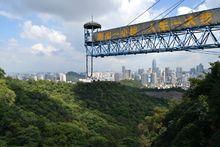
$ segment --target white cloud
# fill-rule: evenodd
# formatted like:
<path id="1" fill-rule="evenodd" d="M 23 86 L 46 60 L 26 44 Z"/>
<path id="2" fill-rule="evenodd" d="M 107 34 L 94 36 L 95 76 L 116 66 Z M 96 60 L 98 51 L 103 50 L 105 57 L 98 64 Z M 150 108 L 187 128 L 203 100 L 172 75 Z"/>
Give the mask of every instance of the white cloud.
<path id="1" fill-rule="evenodd" d="M 67 37 L 62 33 L 53 29 L 51 29 L 42 25 L 33 25 L 31 21 L 25 21 L 23 25 L 23 32 L 21 33 L 21 37 L 27 39 L 33 40 L 34 41 L 38 43 L 34 45 L 30 48 L 32 49 L 32 53 L 35 53 L 39 54 L 39 53 L 47 55 L 60 51 L 72 48 L 71 45 L 71 43 L 67 41 Z M 47 48 L 46 46 L 47 44 Z"/>
<path id="2" fill-rule="evenodd" d="M 50 46 L 44 46 L 43 44 L 39 43 L 37 44 L 36 44 L 31 47 L 31 51 L 33 54 L 40 55 L 51 55 L 51 54 L 56 52 L 60 50 L 56 48 L 53 48 L 55 47 L 48 45 Z"/>
<path id="3" fill-rule="evenodd" d="M 177 9 L 177 14 L 180 15 L 186 14 L 192 12 L 192 9 L 188 7 L 184 6 L 180 7 Z"/>
<path id="4" fill-rule="evenodd" d="M 199 11 L 209 9 L 220 7 L 220 1 L 218 0 L 207 0 L 207 1 L 198 7 L 197 11 Z"/>
<path id="5" fill-rule="evenodd" d="M 37 40 L 45 40 L 49 42 L 49 43 L 58 44 L 62 44 L 66 46 L 70 46 L 70 43 L 66 41 L 66 36 L 60 32 L 57 31 L 46 27 L 42 25 L 41 26 L 37 25 L 33 25 L 31 21 L 25 21 L 23 27 L 23 32 L 21 34 L 22 37 L 25 38 Z"/>
<path id="6" fill-rule="evenodd" d="M 109 13 L 113 10 L 117 9 L 118 5 L 114 2 L 116 0 L 105 0 L 104 2 L 99 0 L 67 0 L 63 1 L 59 0 L 4 0 L 0 0 L 0 5 L 5 5 L 7 9 L 9 9 L 11 12 L 16 13 L 20 15 L 29 15 L 37 12 L 38 13 L 45 13 L 55 15 L 64 20 L 69 21 L 80 21 L 84 20 L 89 17 L 93 14 L 96 16 L 105 15 L 103 14 Z"/>
<path id="7" fill-rule="evenodd" d="M 9 46 L 14 47 L 18 47 L 19 46 L 18 41 L 14 38 L 12 38 L 8 40 L 8 42 Z"/>
<path id="8" fill-rule="evenodd" d="M 37 18 L 40 18 L 43 22 L 47 22 L 56 18 L 57 20 L 56 16 L 46 13 L 40 13 L 36 15 L 39 17 Z"/>
<path id="9" fill-rule="evenodd" d="M 11 19 L 16 19 L 21 20 L 21 17 L 17 16 L 14 14 L 12 14 L 8 12 L 4 11 L 0 11 L 0 16 L 1 16 Z"/>
<path id="10" fill-rule="evenodd" d="M 212 0 L 206 0 L 205 2 L 198 6 L 199 7 L 194 10 L 193 11 L 200 11 L 204 10 L 211 9 L 215 8 L 220 7 L 220 1 Z M 181 14 L 185 14 L 190 12 L 191 11 L 192 11 L 193 7 L 194 7 L 196 6 L 192 6 L 192 8 L 185 6 L 181 6 L 183 7 L 179 7 L 177 13 L 178 11 L 179 16 Z"/>
<path id="11" fill-rule="evenodd" d="M 134 0 L 129 2 L 128 0 L 122 0 L 120 6 L 121 6 L 119 10 L 121 16 L 125 19 L 127 23 L 133 19 L 135 19 L 133 18 L 143 12 L 143 11 L 147 9 L 146 8 L 150 6 L 154 3 L 155 3 L 155 0 L 140 0 L 136 1 Z M 137 22 L 148 21 L 146 20 L 150 18 L 150 13 L 148 12 L 146 12 L 145 15 L 143 15 L 140 17 L 134 22 L 136 22 L 137 24 Z M 126 23 L 125 25 L 127 25 Z"/>
<path id="12" fill-rule="evenodd" d="M 110 28 L 118 27 L 127 25 L 130 21 L 131 21 L 137 16 L 144 11 L 156 1 L 157 0 L 134 0 L 129 2 L 128 0 L 123 0 L 117 1 L 119 0 L 114 0 L 114 1 L 117 5 L 119 7 L 110 13 L 100 16 L 97 18 L 96 19 L 98 22 L 102 24 L 103 28 L 103 29 Z M 156 10 L 151 9 L 143 15 L 133 22 L 134 23 L 136 23 L 148 21 L 150 20 L 158 14 L 161 10 Z"/>

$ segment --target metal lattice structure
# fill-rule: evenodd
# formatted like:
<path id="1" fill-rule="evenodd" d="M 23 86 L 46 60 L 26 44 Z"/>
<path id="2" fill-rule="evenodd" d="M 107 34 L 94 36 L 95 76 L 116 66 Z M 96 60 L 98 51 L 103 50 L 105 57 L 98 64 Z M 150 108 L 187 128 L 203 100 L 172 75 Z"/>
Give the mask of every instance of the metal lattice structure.
<path id="1" fill-rule="evenodd" d="M 140 54 L 155 53 L 164 52 L 181 51 L 185 51 L 201 49 L 205 49 L 220 48 L 220 25 L 218 26 L 208 26 L 201 28 L 187 29 L 187 30 L 172 32 L 163 33 L 150 35 L 144 35 L 135 37 L 131 37 L 123 39 L 113 40 L 98 42 L 90 42 L 85 44 L 86 50 L 86 56 L 97 57 L 114 56 L 134 54 Z"/>
<path id="2" fill-rule="evenodd" d="M 84 25 L 85 44 L 86 52 L 86 72 L 88 77 L 92 77 L 93 69 L 93 58 L 95 57 L 118 56 L 123 55 L 157 53 L 163 52 L 184 51 L 198 50 L 203 49 L 207 49 L 220 48 L 220 8 L 208 10 L 169 18 L 128 26 L 102 31 L 100 31 L 101 25 L 92 21 Z M 91 70 L 89 76 L 89 57 L 91 58 L 90 64 Z M 181 25 L 175 26 L 177 22 Z M 152 27 L 154 31 L 152 33 Z"/>

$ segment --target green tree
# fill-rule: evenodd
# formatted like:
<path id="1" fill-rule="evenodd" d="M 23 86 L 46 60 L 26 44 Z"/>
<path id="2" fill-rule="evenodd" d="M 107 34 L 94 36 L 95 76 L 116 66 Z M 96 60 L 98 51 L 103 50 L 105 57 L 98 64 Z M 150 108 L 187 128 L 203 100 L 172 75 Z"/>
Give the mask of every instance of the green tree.
<path id="1" fill-rule="evenodd" d="M 0 80 L 0 102 L 4 102 L 3 103 L 11 105 L 14 104 L 16 95 L 15 94 L 12 90 L 9 89 L 5 83 L 5 82 L 4 80 Z"/>
<path id="2" fill-rule="evenodd" d="M 95 137 L 91 137 L 88 142 L 89 146 L 94 147 L 108 147 L 110 143 L 109 142 L 105 137 L 101 136 L 93 136 Z"/>
<path id="3" fill-rule="evenodd" d="M 0 68 L 0 78 L 3 78 L 5 75 L 5 71 L 4 70 Z"/>
<path id="4" fill-rule="evenodd" d="M 3 147 L 7 147 L 7 144 L 4 140 L 0 139 L 0 146 Z"/>
<path id="5" fill-rule="evenodd" d="M 164 108 L 157 107 L 153 110 L 153 114 L 149 116 L 146 116 L 143 123 L 139 124 L 139 127 L 140 137 L 139 139 L 141 143 L 141 146 L 151 146 L 152 142 L 160 135 L 165 131 L 166 131 L 166 127 L 163 125 L 162 121 L 165 117 L 166 112 L 167 114 L 168 109 Z"/>
<path id="6" fill-rule="evenodd" d="M 22 145 L 33 146 L 38 146 L 40 142 L 41 138 L 40 134 L 40 130 L 36 127 L 31 125 L 25 128 L 19 128 L 19 129 L 16 135 L 17 137 L 15 138 L 17 138 L 15 142 L 15 143 L 24 146 Z"/>

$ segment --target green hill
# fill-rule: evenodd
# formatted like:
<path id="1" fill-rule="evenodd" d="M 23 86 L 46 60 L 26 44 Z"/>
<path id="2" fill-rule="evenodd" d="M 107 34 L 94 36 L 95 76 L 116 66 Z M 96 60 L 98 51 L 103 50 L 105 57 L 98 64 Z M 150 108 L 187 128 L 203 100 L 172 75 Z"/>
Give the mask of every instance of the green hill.
<path id="1" fill-rule="evenodd" d="M 168 100 L 151 98 L 144 95 L 138 89 L 116 83 L 108 82 L 80 83 L 75 85 L 64 83 L 57 83 L 46 81 L 24 81 L 14 80 L 1 76 L 0 85 L 0 146 L 102 146 L 139 146 L 138 136 L 139 134 L 137 127 L 139 123 L 141 123 L 146 115 L 151 115 L 152 110 L 156 107 L 168 107 Z"/>
<path id="2" fill-rule="evenodd" d="M 127 86 L 134 87 L 135 88 L 139 88 L 143 87 L 141 83 L 139 81 L 133 80 L 123 80 L 119 82 L 122 83 L 120 84 Z"/>
<path id="3" fill-rule="evenodd" d="M 76 82 L 80 80 L 79 79 L 85 78 L 86 77 L 82 75 L 75 72 L 71 72 L 73 71 L 66 73 L 67 82 L 68 81 Z"/>

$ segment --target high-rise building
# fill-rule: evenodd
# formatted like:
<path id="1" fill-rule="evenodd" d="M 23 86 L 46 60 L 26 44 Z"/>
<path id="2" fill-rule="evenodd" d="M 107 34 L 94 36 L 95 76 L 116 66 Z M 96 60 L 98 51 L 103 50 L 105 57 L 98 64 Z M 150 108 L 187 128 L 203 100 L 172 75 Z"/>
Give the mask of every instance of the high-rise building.
<path id="1" fill-rule="evenodd" d="M 138 74 L 140 75 L 144 73 L 144 69 L 138 69 Z"/>
<path id="2" fill-rule="evenodd" d="M 156 71 L 157 78 L 160 78 L 161 74 L 161 70 L 157 67 L 155 73 Z"/>
<path id="3" fill-rule="evenodd" d="M 165 83 L 167 84 L 171 84 L 171 72 L 168 66 L 167 68 L 166 66 L 165 71 Z"/>
<path id="4" fill-rule="evenodd" d="M 151 83 L 155 85 L 156 83 L 157 85 L 157 77 L 156 72 L 153 72 L 151 75 Z"/>
<path id="5" fill-rule="evenodd" d="M 125 70 L 124 79 L 132 79 L 131 70 Z"/>
<path id="6" fill-rule="evenodd" d="M 174 70 L 173 72 L 172 69 L 170 75 L 171 73 L 171 83 L 174 87 L 176 85 L 177 81 L 176 75 Z"/>
<path id="7" fill-rule="evenodd" d="M 56 81 L 56 76 L 54 74 L 50 73 L 46 73 L 45 76 L 45 80 L 54 81 Z"/>
<path id="8" fill-rule="evenodd" d="M 148 75 L 144 73 L 141 75 L 141 84 L 143 85 L 147 85 L 148 81 Z"/>
<path id="9" fill-rule="evenodd" d="M 142 73 L 141 75 L 136 73 L 134 75 L 134 79 L 135 81 L 139 81 L 140 82 L 141 81 L 141 77 Z M 144 74 L 144 73 L 143 72 L 143 74 Z"/>
<path id="10" fill-rule="evenodd" d="M 155 71 L 155 73 L 157 69 L 156 65 L 156 61 L 157 60 L 153 59 L 152 64 L 152 71 Z"/>
<path id="11" fill-rule="evenodd" d="M 191 68 L 190 71 L 190 75 L 191 77 L 195 77 L 196 73 L 196 69 L 195 68 Z"/>
<path id="12" fill-rule="evenodd" d="M 114 78 L 116 79 L 114 79 L 116 82 L 120 81 L 121 78 L 120 75 L 121 77 L 120 73 L 115 73 Z"/>
<path id="13" fill-rule="evenodd" d="M 182 67 L 177 67 L 176 69 L 176 73 L 177 81 L 180 81 L 181 83 L 182 79 L 182 73 L 183 75 Z"/>
<path id="14" fill-rule="evenodd" d="M 161 83 L 164 84 L 165 82 L 165 71 L 163 71 L 161 75 L 161 79 L 160 77 L 161 80 Z"/>
<path id="15" fill-rule="evenodd" d="M 94 72 L 93 74 L 93 78 L 96 80 L 103 81 L 115 81 L 115 73 L 111 72 Z"/>
<path id="16" fill-rule="evenodd" d="M 37 80 L 44 80 L 44 75 L 42 74 L 37 74 Z"/>
<path id="17" fill-rule="evenodd" d="M 147 83 L 150 84 L 152 83 L 152 77 L 151 73 L 149 74 L 147 74 Z"/>
<path id="18" fill-rule="evenodd" d="M 199 75 L 203 73 L 204 71 L 204 67 L 200 62 L 200 64 L 196 66 L 196 74 Z"/>
<path id="19" fill-rule="evenodd" d="M 122 80 L 126 79 L 125 78 L 125 66 L 122 66 Z"/>
<path id="20" fill-rule="evenodd" d="M 151 74 L 152 72 L 152 68 L 149 68 L 147 71 L 148 74 Z"/>
<path id="21" fill-rule="evenodd" d="M 34 75 L 33 78 L 36 82 L 38 80 L 36 75 Z"/>
<path id="22" fill-rule="evenodd" d="M 62 73 L 59 73 L 59 81 L 64 82 L 66 82 L 66 74 Z"/>

